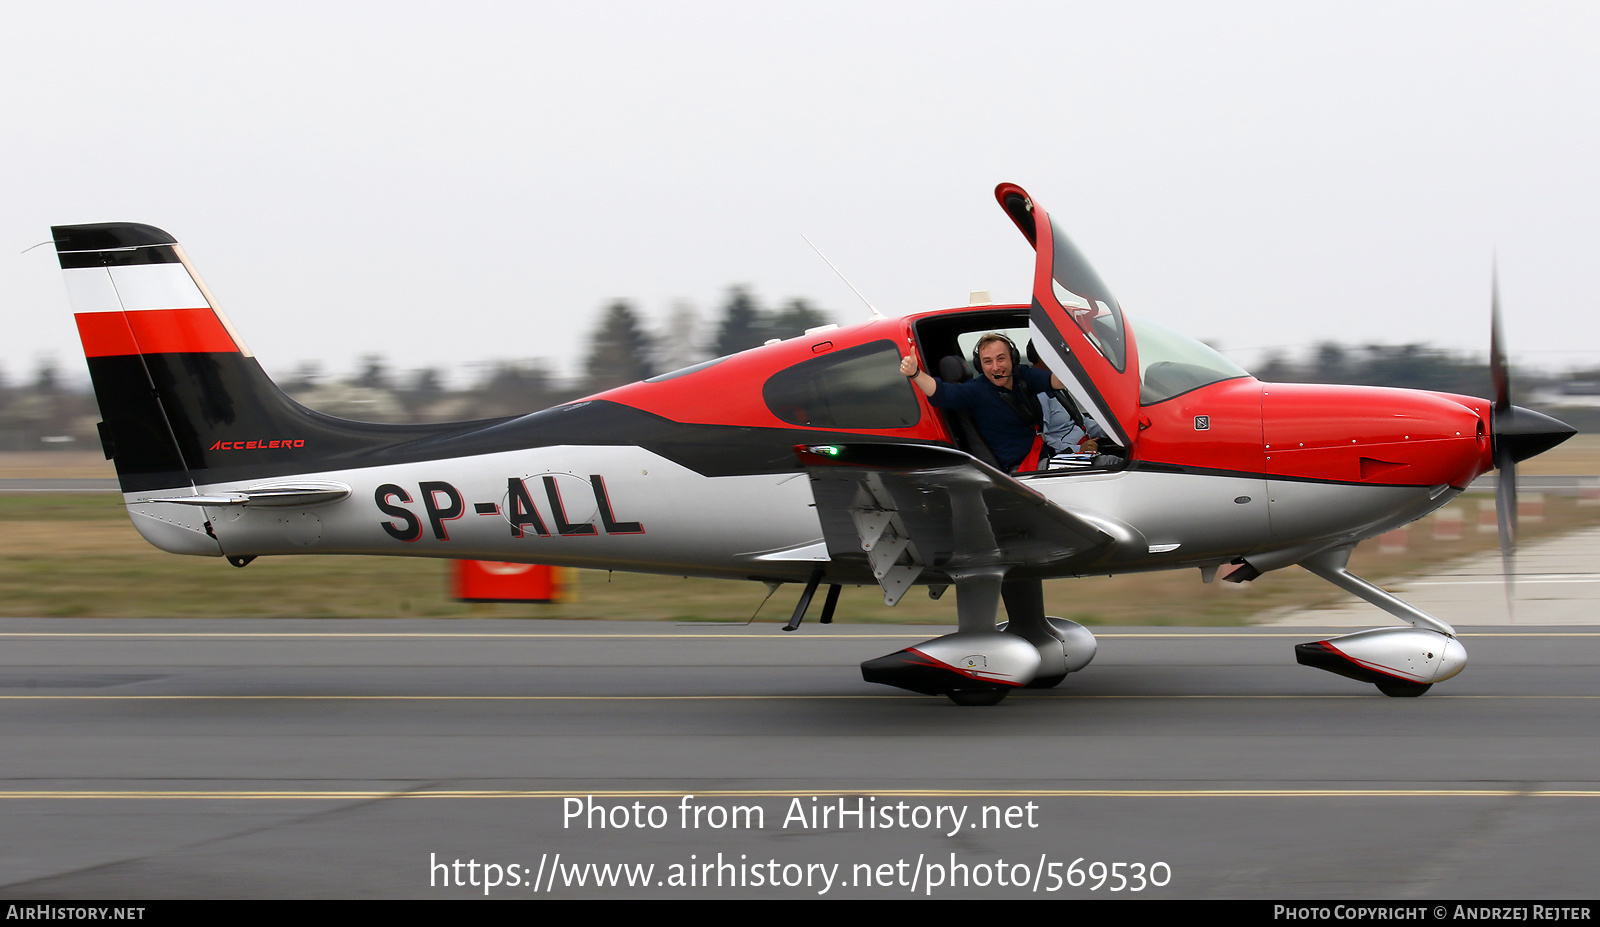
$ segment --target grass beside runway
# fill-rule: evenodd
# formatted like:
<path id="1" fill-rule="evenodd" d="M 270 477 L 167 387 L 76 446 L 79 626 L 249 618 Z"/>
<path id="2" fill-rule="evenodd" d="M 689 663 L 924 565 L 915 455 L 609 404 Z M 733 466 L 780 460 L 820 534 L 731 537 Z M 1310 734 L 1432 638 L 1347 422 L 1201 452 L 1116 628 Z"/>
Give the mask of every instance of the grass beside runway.
<path id="1" fill-rule="evenodd" d="M 169 555 L 150 546 L 132 529 L 116 494 L 0 493 L 0 617 L 412 617 L 599 618 L 731 622 L 749 620 L 767 591 L 762 584 L 576 570 L 576 599 L 552 605 L 466 605 L 449 599 L 449 562 L 425 559 L 340 556 L 265 557 L 240 570 L 219 559 Z M 1049 613 L 1097 625 L 1240 625 L 1266 610 L 1341 601 L 1346 595 L 1296 567 L 1270 573 L 1250 584 L 1201 583 L 1197 570 L 1047 582 L 1046 602 Z M 1451 503 L 1461 511 L 1462 535 L 1458 541 L 1434 538 L 1434 516 L 1412 525 L 1406 553 L 1382 553 L 1376 540 L 1362 544 L 1351 563 L 1357 573 L 1375 581 L 1413 574 L 1461 556 L 1497 548 L 1496 534 L 1477 530 L 1480 496 Z M 850 622 L 954 623 L 953 593 L 937 603 L 915 589 L 894 609 L 884 608 L 877 588 L 845 588 L 840 600 L 837 619 Z M 1600 506 L 1547 496 L 1543 520 L 1522 522 L 1524 541 L 1600 524 Z M 786 585 L 759 612 L 762 622 L 786 621 L 800 587 Z M 821 605 L 821 596 L 813 604 L 813 620 Z"/>

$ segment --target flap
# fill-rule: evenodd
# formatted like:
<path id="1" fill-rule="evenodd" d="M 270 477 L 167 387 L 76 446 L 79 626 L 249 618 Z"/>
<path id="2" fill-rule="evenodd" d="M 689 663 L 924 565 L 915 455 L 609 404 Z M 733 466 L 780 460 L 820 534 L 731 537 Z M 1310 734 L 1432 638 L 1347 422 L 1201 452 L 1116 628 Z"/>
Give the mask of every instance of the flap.
<path id="1" fill-rule="evenodd" d="M 809 474 L 825 541 L 832 561 L 866 558 L 885 593 L 886 604 L 893 605 L 926 569 L 946 573 L 996 567 L 1059 565 L 1071 561 L 1089 562 L 1114 543 L 1114 536 L 1091 521 L 1059 507 L 1023 483 L 961 451 L 931 445 L 864 443 L 839 445 L 796 445 L 796 451 Z"/>

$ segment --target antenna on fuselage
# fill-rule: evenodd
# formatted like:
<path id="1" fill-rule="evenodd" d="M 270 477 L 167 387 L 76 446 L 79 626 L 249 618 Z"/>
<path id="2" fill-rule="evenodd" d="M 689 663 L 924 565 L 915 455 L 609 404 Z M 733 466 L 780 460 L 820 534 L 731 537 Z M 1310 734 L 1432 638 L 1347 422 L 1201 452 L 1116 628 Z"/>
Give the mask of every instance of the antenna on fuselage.
<path id="1" fill-rule="evenodd" d="M 802 237 L 812 248 L 861 300 L 870 310 L 872 320 L 878 320 L 886 318 L 845 276 L 808 237 L 802 233 Z"/>

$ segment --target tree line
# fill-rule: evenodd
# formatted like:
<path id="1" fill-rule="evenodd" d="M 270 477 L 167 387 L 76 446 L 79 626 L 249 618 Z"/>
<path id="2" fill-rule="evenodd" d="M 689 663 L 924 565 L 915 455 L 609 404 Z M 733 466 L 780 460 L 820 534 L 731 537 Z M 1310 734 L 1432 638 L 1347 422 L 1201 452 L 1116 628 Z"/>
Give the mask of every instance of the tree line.
<path id="1" fill-rule="evenodd" d="M 763 307 L 746 287 L 731 288 L 713 327 L 704 325 L 693 307 L 679 303 L 654 327 L 628 300 L 615 300 L 604 307 L 586 345 L 582 369 L 576 379 L 562 379 L 545 360 L 493 361 L 479 365 L 474 383 L 452 388 L 438 366 L 396 373 L 381 355 L 362 356 L 354 372 L 342 378 L 327 375 L 316 363 L 303 363 L 276 382 L 304 405 L 338 416 L 371 421 L 445 421 L 524 414 L 678 368 L 800 334 L 831 321 L 826 314 L 804 299 L 791 299 L 774 308 Z M 1324 342 L 1297 356 L 1281 351 L 1270 354 L 1251 372 L 1266 382 L 1318 382 L 1399 387 L 1484 396 L 1492 393 L 1487 363 L 1425 344 L 1358 345 Z M 0 451 L 98 448 L 96 403 L 86 383 L 69 382 L 52 359 L 42 361 L 31 378 L 15 384 L 0 371 Z M 1512 371 L 1517 403 L 1552 413 L 1583 431 L 1600 432 L 1600 367 L 1558 375 Z"/>
<path id="2" fill-rule="evenodd" d="M 776 310 L 763 310 L 745 287 L 735 287 L 730 292 L 714 337 L 701 346 L 696 339 L 697 324 L 692 312 L 680 306 L 669 315 L 662 329 L 653 334 L 647 331 L 631 304 L 623 300 L 613 301 L 605 310 L 589 346 L 584 369 L 586 390 L 596 391 L 644 379 L 711 358 L 736 353 L 775 339 L 780 340 L 801 335 L 808 329 L 828 324 L 828 317 L 804 299 L 792 299 Z"/>
<path id="3" fill-rule="evenodd" d="M 1298 359 L 1284 352 L 1272 352 L 1251 372 L 1264 382 L 1296 382 L 1383 386 L 1488 396 L 1491 382 L 1487 363 L 1424 344 L 1350 346 L 1334 342 L 1322 342 Z"/>

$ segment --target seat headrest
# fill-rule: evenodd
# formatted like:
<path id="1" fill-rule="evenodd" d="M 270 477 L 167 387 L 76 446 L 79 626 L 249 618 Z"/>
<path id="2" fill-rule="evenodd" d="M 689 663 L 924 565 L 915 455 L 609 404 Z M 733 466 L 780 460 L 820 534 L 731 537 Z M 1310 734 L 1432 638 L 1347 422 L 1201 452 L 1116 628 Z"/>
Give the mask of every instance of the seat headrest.
<path id="1" fill-rule="evenodd" d="M 966 365 L 960 356 L 950 355 L 939 360 L 939 371 L 940 379 L 948 383 L 962 383 L 971 378 Z"/>

